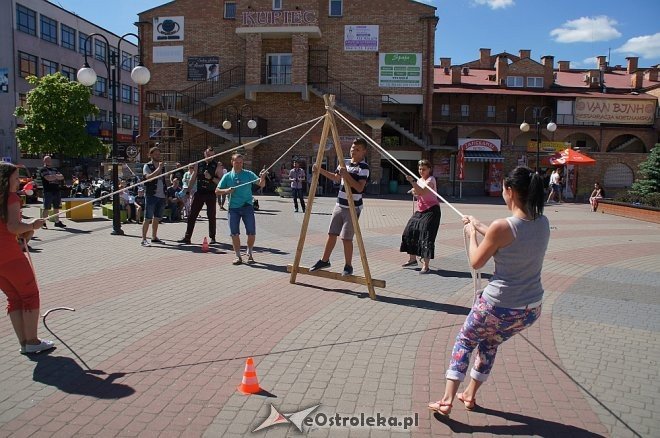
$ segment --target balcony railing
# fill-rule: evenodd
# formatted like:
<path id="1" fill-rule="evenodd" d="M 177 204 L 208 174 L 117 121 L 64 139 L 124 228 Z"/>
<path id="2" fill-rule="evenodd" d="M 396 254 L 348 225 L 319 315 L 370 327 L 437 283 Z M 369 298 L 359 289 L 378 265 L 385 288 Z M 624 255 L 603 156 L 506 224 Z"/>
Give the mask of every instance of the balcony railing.
<path id="1" fill-rule="evenodd" d="M 308 83 L 325 94 L 334 94 L 338 103 L 346 106 L 361 117 L 383 117 L 382 111 L 383 95 L 371 95 L 361 93 L 352 87 L 341 81 L 334 79 L 328 75 L 326 67 L 316 67 L 310 66 L 308 72 Z"/>
<path id="2" fill-rule="evenodd" d="M 277 85 L 287 85 L 292 83 L 292 65 L 272 65 L 262 64 L 262 75 L 261 82 L 262 84 Z"/>
<path id="3" fill-rule="evenodd" d="M 470 111 L 468 114 L 458 111 L 447 114 L 434 114 L 433 120 L 433 124 L 454 123 L 494 124 L 514 124 L 518 125 L 525 121 L 522 113 L 513 115 L 503 112 L 488 112 Z M 557 115 L 555 122 L 559 125 L 598 125 L 598 123 L 592 122 L 583 122 L 575 120 L 573 115 Z M 527 120 L 528 124 L 531 121 Z"/>

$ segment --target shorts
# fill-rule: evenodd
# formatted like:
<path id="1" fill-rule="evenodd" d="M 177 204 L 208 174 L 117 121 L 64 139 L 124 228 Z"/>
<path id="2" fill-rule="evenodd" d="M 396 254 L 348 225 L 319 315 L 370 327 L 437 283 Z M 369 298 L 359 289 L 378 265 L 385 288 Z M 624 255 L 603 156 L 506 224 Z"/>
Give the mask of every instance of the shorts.
<path id="1" fill-rule="evenodd" d="M 56 209 L 61 209 L 61 195 L 60 190 L 56 192 L 43 192 L 43 206 L 45 210 Z"/>
<path id="2" fill-rule="evenodd" d="M 153 217 L 162 218 L 163 216 L 166 202 L 166 198 L 160 198 L 154 195 L 147 195 L 145 198 L 145 220 L 149 220 L 155 218 Z"/>
<path id="3" fill-rule="evenodd" d="M 551 189 L 555 192 L 561 192 L 561 185 L 559 184 L 551 184 Z"/>
<path id="4" fill-rule="evenodd" d="M 349 208 L 344 208 L 336 205 L 333 211 L 331 221 L 328 232 L 331 235 L 337 235 L 343 240 L 352 240 L 354 235 L 354 228 L 352 222 Z M 357 207 L 356 212 L 359 219 L 362 209 Z"/>
<path id="5" fill-rule="evenodd" d="M 252 205 L 246 205 L 239 208 L 230 208 L 228 212 L 229 220 L 230 236 L 236 236 L 240 235 L 240 221 L 242 218 L 246 231 L 246 235 L 256 235 L 256 226 L 254 208 Z"/>

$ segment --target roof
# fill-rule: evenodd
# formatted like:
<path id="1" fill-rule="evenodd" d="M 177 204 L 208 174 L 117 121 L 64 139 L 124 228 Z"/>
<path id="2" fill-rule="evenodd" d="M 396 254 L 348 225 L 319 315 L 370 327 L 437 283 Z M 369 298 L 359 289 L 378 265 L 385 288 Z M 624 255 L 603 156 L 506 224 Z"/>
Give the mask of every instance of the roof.
<path id="1" fill-rule="evenodd" d="M 569 89 L 563 91 L 559 89 L 552 89 L 548 91 L 532 91 L 529 89 L 519 89 L 501 88 L 494 86 L 489 87 L 471 86 L 436 86 L 433 93 L 449 93 L 472 94 L 478 94 L 534 96 L 571 97 L 598 97 L 602 98 L 605 97 L 615 99 L 650 99 L 657 100 L 657 97 L 646 93 L 633 94 L 627 93 L 623 94 L 607 93 L 603 93 L 598 90 L 581 90 Z"/>
<path id="2" fill-rule="evenodd" d="M 464 151 L 464 160 L 467 162 L 503 162 L 504 158 L 500 152 L 494 151 Z"/>

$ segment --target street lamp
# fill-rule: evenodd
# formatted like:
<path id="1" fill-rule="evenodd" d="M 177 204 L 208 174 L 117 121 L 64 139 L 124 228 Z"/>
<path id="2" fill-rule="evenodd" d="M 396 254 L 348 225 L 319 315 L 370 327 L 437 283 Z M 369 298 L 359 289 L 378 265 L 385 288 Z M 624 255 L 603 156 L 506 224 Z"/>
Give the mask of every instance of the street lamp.
<path id="1" fill-rule="evenodd" d="M 118 190 L 119 184 L 118 164 L 117 125 L 117 110 L 116 112 L 118 89 L 118 84 L 121 78 L 121 67 L 118 71 L 119 60 L 118 60 L 122 41 L 123 42 L 127 36 L 133 36 L 138 40 L 139 52 L 139 64 L 131 72 L 131 77 L 134 82 L 139 85 L 144 85 L 150 81 L 150 72 L 142 63 L 142 50 L 139 37 L 133 33 L 128 33 L 120 37 L 115 53 L 110 50 L 110 44 L 107 38 L 103 35 L 99 33 L 92 33 L 85 39 L 84 46 L 84 66 L 77 73 L 77 81 L 86 86 L 91 86 L 97 81 L 97 75 L 93 68 L 90 67 L 87 60 L 87 49 L 88 43 L 92 37 L 98 36 L 105 40 L 107 50 L 104 58 L 101 62 L 106 66 L 109 80 L 112 100 L 112 173 L 113 191 Z M 114 193 L 113 198 L 113 230 L 111 234 L 116 235 L 124 235 L 121 226 L 119 193 Z"/>
<path id="2" fill-rule="evenodd" d="M 540 174 L 540 155 L 541 133 L 541 124 L 547 122 L 546 129 L 550 132 L 556 131 L 557 125 L 552 121 L 553 115 L 552 109 L 546 106 L 540 107 L 531 107 L 531 106 L 524 109 L 524 120 L 520 127 L 521 132 L 528 132 L 530 129 L 530 125 L 526 122 L 528 110 L 532 110 L 533 122 L 536 126 L 536 139 L 537 143 L 536 152 L 536 173 Z"/>
<path id="3" fill-rule="evenodd" d="M 251 131 L 256 128 L 257 124 L 252 115 L 252 107 L 246 103 L 238 109 L 232 105 L 225 106 L 225 119 L 222 124 L 223 128 L 228 131 L 231 129 L 232 125 L 230 118 L 235 118 L 237 123 L 238 133 L 238 142 L 239 146 L 242 145 L 241 136 L 241 125 L 243 117 L 248 119 L 247 126 Z"/>

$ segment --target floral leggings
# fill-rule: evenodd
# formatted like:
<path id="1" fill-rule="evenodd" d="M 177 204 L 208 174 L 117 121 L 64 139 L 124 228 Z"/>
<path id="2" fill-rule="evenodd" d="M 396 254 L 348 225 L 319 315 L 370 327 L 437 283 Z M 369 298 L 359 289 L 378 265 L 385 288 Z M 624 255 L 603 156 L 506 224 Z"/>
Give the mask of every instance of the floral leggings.
<path id="1" fill-rule="evenodd" d="M 449 367 L 446 373 L 446 379 L 463 381 L 467 371 L 472 351 L 478 346 L 478 354 L 470 375 L 474 379 L 482 382 L 486 381 L 492 368 L 499 345 L 511 337 L 533 324 L 539 317 L 541 313 L 541 306 L 527 309 L 511 309 L 494 306 L 486 301 L 483 297 L 479 297 L 478 301 L 474 304 L 461 330 L 456 338 Z"/>

